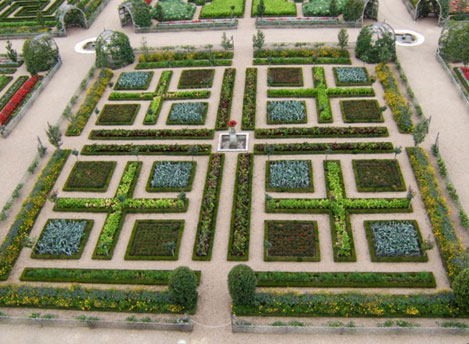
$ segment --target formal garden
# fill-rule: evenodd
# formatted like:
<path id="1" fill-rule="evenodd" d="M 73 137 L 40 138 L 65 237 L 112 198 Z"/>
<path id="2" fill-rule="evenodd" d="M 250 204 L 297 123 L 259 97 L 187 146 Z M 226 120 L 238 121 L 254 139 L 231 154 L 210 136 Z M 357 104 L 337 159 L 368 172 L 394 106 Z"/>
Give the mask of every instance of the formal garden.
<path id="1" fill-rule="evenodd" d="M 39 141 L 38 153 L 48 158 L 27 196 L 25 192 L 17 214 L 0 213 L 7 233 L 0 247 L 0 305 L 5 310 L 16 308 L 132 313 L 199 317 L 202 303 L 210 302 L 209 281 L 222 284 L 230 304 L 220 304 L 234 327 L 248 326 L 265 317 L 459 318 L 468 318 L 469 259 L 465 245 L 469 221 L 456 190 L 450 182 L 437 140 L 428 153 L 423 145 L 431 123 L 416 100 L 396 53 L 394 32 L 384 23 L 361 28 L 356 44 L 350 45 L 346 28 L 338 31 L 337 42 L 265 43 L 263 31 L 255 31 L 251 55 L 244 59 L 224 32 L 220 46 L 148 47 L 145 39 L 135 51 L 125 33 L 105 29 L 96 39 L 96 58 L 93 66 L 70 100 L 62 103 L 62 121 L 47 126 L 48 143 Z M 253 0 L 249 9 L 243 1 L 197 1 L 166 0 L 155 2 L 128 0 L 120 6 L 121 24 L 130 20 L 139 27 L 159 27 L 159 23 L 253 16 L 260 27 L 267 17 L 299 16 L 298 7 L 304 17 L 339 17 L 346 22 L 359 22 L 364 14 L 371 18 L 373 9 L 356 0 L 295 2 L 279 0 Z M 8 55 L 0 63 L 0 123 L 5 131 L 29 96 L 61 61 L 50 34 L 42 37 L 50 49 L 34 45 L 35 39 L 26 41 L 21 55 L 8 45 Z M 468 58 L 456 48 L 468 29 L 461 24 L 446 28 L 440 46 L 440 59 L 462 86 L 469 83 Z M 23 21 L 31 32 L 54 26 L 51 20 L 60 3 L 43 3 L 44 26 L 39 15 Z M 3 18 L 29 16 L 36 9 L 11 1 L 3 7 Z M 91 14 L 100 2 L 70 3 Z M 229 137 L 229 148 L 223 149 L 223 135 Z"/>

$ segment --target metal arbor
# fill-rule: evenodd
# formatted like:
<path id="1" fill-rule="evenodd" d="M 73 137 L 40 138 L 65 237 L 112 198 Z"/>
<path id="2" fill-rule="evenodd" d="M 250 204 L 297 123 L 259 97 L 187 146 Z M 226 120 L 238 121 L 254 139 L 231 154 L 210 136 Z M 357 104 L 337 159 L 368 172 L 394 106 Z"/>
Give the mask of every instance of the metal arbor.
<path id="1" fill-rule="evenodd" d="M 61 33 L 66 34 L 66 28 L 71 26 L 75 26 L 82 27 L 86 29 L 88 28 L 88 22 L 85 14 L 82 9 L 81 9 L 76 6 L 69 4 L 63 4 L 57 11 L 56 16 L 57 24 L 58 28 Z"/>

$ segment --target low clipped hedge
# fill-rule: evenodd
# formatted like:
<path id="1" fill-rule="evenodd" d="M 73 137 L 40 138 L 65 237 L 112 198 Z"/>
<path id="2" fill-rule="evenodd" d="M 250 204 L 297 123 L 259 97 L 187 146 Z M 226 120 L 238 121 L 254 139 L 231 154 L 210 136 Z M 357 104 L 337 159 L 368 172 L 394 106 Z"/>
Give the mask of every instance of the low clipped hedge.
<path id="1" fill-rule="evenodd" d="M 121 145 L 113 144 L 94 144 L 90 145 L 84 145 L 81 151 L 82 155 L 133 155 L 136 149 L 139 153 L 141 155 L 209 155 L 211 151 L 211 145 L 205 144 L 190 145 L 184 144 L 181 145 L 177 144 L 136 145 L 130 144 Z M 197 147 L 197 153 L 193 154 L 190 151 L 192 147 Z"/>
<path id="2" fill-rule="evenodd" d="M 224 72 L 222 84 L 221 89 L 220 98 L 215 125 L 215 130 L 228 130 L 228 122 L 230 119 L 231 109 L 233 101 L 233 94 L 234 90 L 236 73 L 236 69 L 232 68 L 227 68 Z"/>
<path id="3" fill-rule="evenodd" d="M 206 129 L 128 129 L 102 129 L 100 130 L 92 130 L 88 138 L 91 140 L 166 140 L 196 140 L 213 139 L 214 135 L 214 130 Z"/>
<path id="4" fill-rule="evenodd" d="M 298 154 L 325 154 L 328 148 L 330 148 L 330 154 L 367 154 L 388 153 L 392 153 L 394 149 L 392 142 L 361 142 L 339 143 L 309 143 L 305 142 L 303 143 L 270 144 L 274 149 L 273 154 L 279 155 Z M 254 154 L 266 154 L 265 151 L 267 144 L 254 144 Z"/>
<path id="5" fill-rule="evenodd" d="M 168 68 L 200 67 L 221 66 L 232 66 L 232 59 L 214 59 L 212 60 L 173 60 L 153 62 L 140 62 L 136 65 L 135 70 L 147 69 Z"/>
<path id="6" fill-rule="evenodd" d="M 256 113 L 257 91 L 257 68 L 246 68 L 245 86 L 244 90 L 242 119 L 241 128 L 243 130 L 255 130 Z"/>
<path id="7" fill-rule="evenodd" d="M 332 127 L 329 126 L 325 127 L 292 127 L 270 128 L 263 128 L 255 129 L 255 138 L 269 138 L 273 139 L 292 138 L 353 138 L 376 137 L 388 137 L 389 133 L 387 127 L 375 127 L 377 126 L 369 127 Z"/>
<path id="8" fill-rule="evenodd" d="M 270 271 L 256 271 L 257 283 L 257 287 L 304 287 L 327 288 L 436 288 L 435 278 L 432 272 L 354 272 L 292 272 Z"/>
<path id="9" fill-rule="evenodd" d="M 20 277 L 21 281 L 39 282 L 80 283 L 115 284 L 148 285 L 167 285 L 172 270 L 132 270 L 110 269 L 86 269 L 52 268 L 34 268 L 27 267 L 23 271 Z M 201 271 L 194 271 L 198 279 L 198 283 L 200 283 Z"/>
<path id="10" fill-rule="evenodd" d="M 321 57 L 317 58 L 309 57 L 293 57 L 289 58 L 283 57 L 273 57 L 271 58 L 255 58 L 253 61 L 253 65 L 303 65 L 307 64 L 314 65 L 323 64 L 327 64 L 352 65 L 350 58 L 329 58 L 325 57 L 321 58 Z"/>

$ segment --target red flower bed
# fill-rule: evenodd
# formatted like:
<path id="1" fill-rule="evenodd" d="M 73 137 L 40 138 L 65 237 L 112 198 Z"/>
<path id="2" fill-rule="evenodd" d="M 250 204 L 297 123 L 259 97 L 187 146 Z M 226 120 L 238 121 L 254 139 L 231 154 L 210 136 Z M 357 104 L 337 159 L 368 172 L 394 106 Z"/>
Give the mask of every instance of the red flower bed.
<path id="1" fill-rule="evenodd" d="M 466 80 L 469 81 L 469 68 L 463 67 L 461 67 L 461 70 L 463 74 L 464 75 Z"/>
<path id="2" fill-rule="evenodd" d="M 35 85 L 39 79 L 39 75 L 35 75 L 26 81 L 23 85 L 10 100 L 0 113 L 0 125 L 4 125 L 29 93 Z"/>

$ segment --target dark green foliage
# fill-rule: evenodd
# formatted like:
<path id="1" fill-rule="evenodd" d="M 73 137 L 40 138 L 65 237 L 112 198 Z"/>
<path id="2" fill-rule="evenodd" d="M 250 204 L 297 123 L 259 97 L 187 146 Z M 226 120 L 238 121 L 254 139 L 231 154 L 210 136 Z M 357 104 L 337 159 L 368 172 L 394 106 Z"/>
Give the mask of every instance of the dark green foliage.
<path id="1" fill-rule="evenodd" d="M 146 190 L 149 191 L 189 191 L 191 190 L 196 168 L 196 162 L 184 161 L 158 161 L 154 162 Z"/>
<path id="2" fill-rule="evenodd" d="M 115 69 L 123 67 L 134 62 L 135 56 L 127 35 L 121 32 L 113 31 L 110 40 L 106 42 L 100 35 L 96 41 L 96 67 L 101 68 L 108 68 Z"/>
<path id="3" fill-rule="evenodd" d="M 394 159 L 388 159 L 378 160 L 375 159 L 371 160 L 354 160 L 352 161 L 357 188 L 359 192 L 374 192 L 397 191 L 405 191 L 406 187 L 402 175 L 398 161 Z"/>
<path id="4" fill-rule="evenodd" d="M 140 108 L 140 104 L 106 104 L 103 108 L 97 120 L 96 124 L 101 125 L 131 125 L 134 121 Z"/>
<path id="5" fill-rule="evenodd" d="M 134 24 L 141 27 L 150 27 L 151 25 L 151 9 L 150 7 L 145 1 L 141 0 L 131 0 L 132 7 L 134 11 L 133 16 Z"/>
<path id="6" fill-rule="evenodd" d="M 455 279 L 452 285 L 454 292 L 456 301 L 461 309 L 469 311 L 469 268 L 465 268 Z"/>
<path id="7" fill-rule="evenodd" d="M 384 122 L 384 120 L 377 101 L 375 100 L 349 100 L 345 101 L 340 101 L 340 105 L 343 118 L 345 123 L 370 123 L 368 122 L 377 123 Z"/>
<path id="8" fill-rule="evenodd" d="M 40 40 L 29 39 L 24 42 L 23 47 L 23 56 L 26 64 L 26 68 L 31 75 L 35 75 L 39 72 L 48 70 L 59 60 L 58 50 L 55 50 L 54 47 L 48 44 L 50 42 L 46 39 Z"/>
<path id="9" fill-rule="evenodd" d="M 182 306 L 188 310 L 192 310 L 196 308 L 198 295 L 197 288 L 197 277 L 195 273 L 187 267 L 183 266 L 179 267 L 173 271 L 169 278 L 168 291 L 170 300 L 173 302 Z"/>
<path id="10" fill-rule="evenodd" d="M 340 10 L 338 6 L 337 0 L 332 0 L 330 1 L 329 10 L 329 15 L 334 17 L 339 15 L 341 11 Z"/>
<path id="11" fill-rule="evenodd" d="M 383 50 L 387 50 L 386 55 L 386 59 L 389 61 L 394 61 L 396 56 L 395 41 L 390 33 L 385 33 L 379 38 L 374 41 L 373 42 L 372 33 L 369 26 L 365 26 L 360 32 L 357 41 L 355 52 L 356 57 L 365 62 L 370 63 L 376 63 L 381 62 L 381 58 L 383 58 Z"/>
<path id="12" fill-rule="evenodd" d="M 67 180 L 63 189 L 65 191 L 82 191 L 105 192 L 107 189 L 116 165 L 116 161 L 77 161 L 75 164 Z"/>
<path id="13" fill-rule="evenodd" d="M 467 22 L 461 23 L 456 22 L 454 23 L 450 23 L 449 30 L 446 35 L 442 36 L 440 42 L 440 54 L 449 62 L 462 62 L 466 66 L 469 62 L 469 25 Z"/>
<path id="14" fill-rule="evenodd" d="M 268 72 L 267 81 L 268 86 L 303 86 L 303 81 L 302 68 L 268 68 Z"/>
<path id="15" fill-rule="evenodd" d="M 196 5 L 179 0 L 159 0 L 155 7 L 153 9 L 151 14 L 154 19 L 161 21 L 184 20 L 188 20 L 192 19 L 196 9 Z"/>
<path id="16" fill-rule="evenodd" d="M 387 128 L 374 126 L 372 127 L 334 127 L 328 126 L 326 127 L 291 127 L 269 128 L 265 128 L 255 129 L 255 137 L 258 138 L 324 138 L 328 137 L 339 138 L 356 137 L 354 138 L 367 137 L 385 137 L 389 136 Z"/>
<path id="17" fill-rule="evenodd" d="M 215 70 L 213 69 L 195 69 L 193 70 L 186 70 L 182 71 L 181 76 L 179 80 L 178 87 L 179 89 L 194 88 L 208 88 L 212 87 L 214 74 Z"/>
<path id="18" fill-rule="evenodd" d="M 232 298 L 233 305 L 251 305 L 254 300 L 255 295 L 256 283 L 257 283 L 256 278 L 255 272 L 248 266 L 244 264 L 238 264 L 232 268 L 228 276 L 228 286 L 230 294 Z"/>
<path id="19" fill-rule="evenodd" d="M 265 186 L 267 191 L 282 192 L 314 192 L 313 181 L 313 177 L 311 161 L 307 160 L 278 160 L 274 161 L 268 161 L 266 164 L 266 184 Z"/>
<path id="20" fill-rule="evenodd" d="M 345 21 L 356 21 L 360 19 L 362 15 L 364 7 L 364 2 L 360 0 L 347 0 L 344 7 L 344 17 Z"/>

